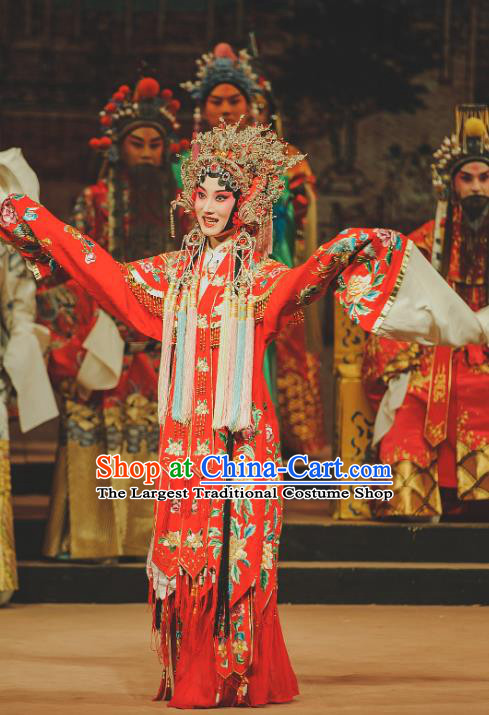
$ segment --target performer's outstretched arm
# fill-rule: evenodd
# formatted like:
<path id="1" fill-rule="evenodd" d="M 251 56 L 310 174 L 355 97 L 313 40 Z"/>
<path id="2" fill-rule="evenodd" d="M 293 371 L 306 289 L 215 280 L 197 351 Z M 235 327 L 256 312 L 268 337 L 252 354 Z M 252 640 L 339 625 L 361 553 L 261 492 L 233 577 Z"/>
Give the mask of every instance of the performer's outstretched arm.
<path id="1" fill-rule="evenodd" d="M 272 335 L 280 329 L 294 311 L 320 297 L 337 276 L 335 296 L 350 319 L 367 331 L 390 338 L 416 341 L 426 345 L 439 344 L 459 346 L 471 343 L 486 343 L 487 339 L 476 315 L 436 271 L 412 242 L 401 234 L 387 229 L 361 229 L 352 228 L 344 231 L 331 241 L 319 247 L 306 263 L 285 273 L 278 281 L 265 311 L 264 326 L 267 334 Z"/>
<path id="2" fill-rule="evenodd" d="M 141 333 L 161 340 L 161 317 L 154 311 L 150 311 L 129 285 L 131 269 L 138 266 L 138 262 L 131 264 L 120 264 L 90 238 L 82 234 L 76 229 L 58 220 L 43 207 L 25 196 L 11 195 L 3 203 L 0 212 L 0 238 L 14 247 L 26 260 L 37 278 L 42 278 L 60 266 L 91 294 L 104 309 Z M 159 284 L 160 291 L 164 292 L 166 285 L 162 272 Z"/>

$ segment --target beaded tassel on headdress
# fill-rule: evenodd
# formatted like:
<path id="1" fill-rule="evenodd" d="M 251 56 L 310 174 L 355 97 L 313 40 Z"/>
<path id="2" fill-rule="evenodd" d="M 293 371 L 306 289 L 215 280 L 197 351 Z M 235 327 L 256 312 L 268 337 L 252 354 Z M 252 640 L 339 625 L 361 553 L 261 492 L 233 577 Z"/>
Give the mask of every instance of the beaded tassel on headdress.
<path id="1" fill-rule="evenodd" d="M 175 421 L 184 422 L 182 410 L 183 394 L 185 343 L 187 320 L 188 289 L 184 289 L 177 315 L 177 333 L 175 353 L 175 369 L 174 390 L 172 408 L 172 417 Z"/>
<path id="2" fill-rule="evenodd" d="M 162 342 L 158 382 L 158 415 L 160 424 L 164 424 L 166 414 L 169 392 L 169 384 L 172 348 L 172 340 L 175 312 L 176 295 L 174 286 L 171 282 L 164 301 L 163 315 Z"/>
<path id="3" fill-rule="evenodd" d="M 183 263 L 183 270 L 178 282 L 181 295 L 180 303 L 177 315 L 177 329 L 175 355 L 175 375 L 172 408 L 172 418 L 181 423 L 187 423 L 191 418 L 193 401 L 197 324 L 197 299 L 199 264 L 202 254 L 204 243 L 204 238 L 199 229 L 195 229 L 184 238 Z"/>
<path id="4" fill-rule="evenodd" d="M 254 299 L 252 295 L 248 296 L 246 325 L 245 356 L 243 372 L 242 392 L 244 396 L 251 395 L 252 391 L 253 365 L 254 357 L 254 334 L 255 328 Z M 242 429 L 251 424 L 251 398 L 249 399 L 242 399 L 239 417 L 238 428 Z"/>
<path id="5" fill-rule="evenodd" d="M 229 350 L 231 326 L 231 288 L 229 282 L 225 287 L 221 311 L 221 318 L 220 339 L 218 359 L 216 388 L 213 419 L 213 428 L 217 429 L 224 426 L 225 396 L 227 385 L 227 378 L 230 368 L 230 354 Z"/>
<path id="6" fill-rule="evenodd" d="M 232 431 L 238 431 L 238 425 L 243 394 L 243 385 L 244 367 L 246 348 L 246 313 L 247 307 L 246 296 L 240 291 L 237 310 L 238 314 L 236 337 L 236 353 L 234 373 L 232 376 L 232 384 L 229 385 L 229 402 L 226 414 L 227 421 L 229 426 Z"/>
<path id="7" fill-rule="evenodd" d="M 181 416 L 183 422 L 189 421 L 191 417 L 193 400 L 193 386 L 194 384 L 193 375 L 195 364 L 197 325 L 197 306 L 196 283 L 194 281 L 189 292 L 184 350 L 184 371 L 183 392 L 181 410 Z"/>
<path id="8" fill-rule="evenodd" d="M 223 426 L 230 426 L 232 408 L 232 404 L 234 381 L 236 370 L 238 327 L 238 301 L 237 296 L 233 293 L 230 308 L 230 313 L 228 340 L 228 344 L 219 345 L 219 350 L 223 349 L 229 355 L 228 362 L 229 364 L 226 376 L 224 404 L 223 411 Z"/>

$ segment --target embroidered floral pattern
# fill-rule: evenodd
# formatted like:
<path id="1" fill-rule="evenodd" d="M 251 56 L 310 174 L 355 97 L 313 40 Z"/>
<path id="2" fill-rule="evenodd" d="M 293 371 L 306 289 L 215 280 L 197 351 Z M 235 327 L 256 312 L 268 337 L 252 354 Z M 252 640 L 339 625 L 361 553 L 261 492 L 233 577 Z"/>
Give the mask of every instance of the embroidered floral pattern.
<path id="1" fill-rule="evenodd" d="M 198 456 L 205 456 L 209 454 L 210 454 L 210 440 L 208 439 L 203 440 L 197 439 L 197 446 L 195 451 L 195 455 Z"/>
<path id="2" fill-rule="evenodd" d="M 209 544 L 213 550 L 213 556 L 216 560 L 218 556 L 222 547 L 222 531 L 217 527 L 213 526 L 209 528 Z M 219 517 L 221 513 L 221 509 L 213 509 L 211 512 L 211 517 Z"/>
<path id="3" fill-rule="evenodd" d="M 239 665 L 243 665 L 245 662 L 244 656 L 249 650 L 248 644 L 246 640 L 246 631 L 242 628 L 244 621 L 245 609 L 243 604 L 239 604 L 233 611 L 232 616 L 232 650 L 235 660 Z"/>
<path id="4" fill-rule="evenodd" d="M 94 249 L 95 243 L 81 233 L 75 228 L 69 225 L 65 225 L 64 230 L 75 238 L 75 239 L 80 241 L 82 247 L 82 251 L 85 255 L 85 262 L 88 264 L 95 262 L 96 258 L 96 255 L 93 249 Z"/>
<path id="5" fill-rule="evenodd" d="M 200 416 L 209 414 L 209 410 L 208 406 L 207 401 L 206 399 L 198 399 L 197 402 L 195 409 L 195 414 Z"/>
<path id="6" fill-rule="evenodd" d="M 402 245 L 402 241 L 399 233 L 389 229 L 383 229 L 375 228 L 374 232 L 380 240 L 383 247 L 387 248 L 391 247 L 395 249 L 399 251 Z"/>
<path id="7" fill-rule="evenodd" d="M 155 266 L 150 260 L 146 259 L 138 262 L 138 266 L 146 273 L 150 273 L 155 281 L 155 282 L 161 283 L 160 273 L 161 273 L 160 269 Z"/>
<path id="8" fill-rule="evenodd" d="M 195 553 L 198 549 L 203 547 L 203 530 L 202 527 L 199 531 L 195 532 L 189 529 L 183 545 L 188 548 L 191 548 Z"/>
<path id="9" fill-rule="evenodd" d="M 381 291 L 374 290 L 384 282 L 385 274 L 380 271 L 380 261 L 366 261 L 364 264 L 368 272 L 363 275 L 353 275 L 346 284 L 342 276 L 338 277 L 338 285 L 341 292 L 340 297 L 340 304 L 346 308 L 349 317 L 355 324 L 359 324 L 359 316 L 364 315 L 368 315 L 372 309 L 365 303 L 373 302 L 381 295 Z"/>
<path id="10" fill-rule="evenodd" d="M 246 549 L 247 541 L 255 532 L 256 528 L 256 524 L 247 524 L 244 529 L 242 537 L 241 534 L 242 526 L 235 517 L 231 517 L 231 531 L 229 549 L 229 569 L 231 585 L 230 586 L 232 589 L 232 583 L 239 583 L 240 577 L 240 564 L 249 568 L 250 566 Z"/>
<path id="11" fill-rule="evenodd" d="M 168 445 L 165 451 L 167 454 L 177 456 L 183 456 L 183 439 L 176 439 L 168 438 Z"/>
<path id="12" fill-rule="evenodd" d="M 174 553 L 180 545 L 180 537 L 181 539 L 180 531 L 169 531 L 163 536 L 159 538 L 158 543 L 168 548 L 171 553 Z"/>
<path id="13" fill-rule="evenodd" d="M 209 370 L 209 366 L 206 358 L 199 357 L 197 360 L 196 370 L 199 372 L 208 372 Z"/>
<path id="14" fill-rule="evenodd" d="M 268 587 L 270 576 L 270 572 L 274 566 L 278 549 L 278 544 L 275 540 L 275 534 L 278 522 L 278 517 L 277 510 L 274 508 L 274 516 L 273 529 L 270 520 L 266 520 L 264 523 L 264 528 L 263 539 L 264 539 L 260 571 L 260 587 L 265 591 Z"/>

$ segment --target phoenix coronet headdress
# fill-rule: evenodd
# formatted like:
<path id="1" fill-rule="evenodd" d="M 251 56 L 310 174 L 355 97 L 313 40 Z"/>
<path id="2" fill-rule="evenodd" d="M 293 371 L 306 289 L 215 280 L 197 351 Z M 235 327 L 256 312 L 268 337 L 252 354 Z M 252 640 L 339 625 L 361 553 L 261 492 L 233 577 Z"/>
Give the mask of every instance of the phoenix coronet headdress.
<path id="1" fill-rule="evenodd" d="M 182 174 L 183 190 L 179 200 L 187 212 L 193 211 L 193 198 L 195 189 L 209 171 L 221 176 L 222 180 L 234 191 L 239 191 L 241 195 L 237 212 L 237 226 L 244 225 L 249 232 L 262 233 L 264 229 L 270 229 L 272 207 L 284 190 L 284 176 L 289 169 L 305 157 L 300 154 L 291 155 L 287 153 L 287 144 L 278 138 L 270 128 L 262 125 L 242 127 L 240 123 L 229 125 L 223 123 L 208 132 L 198 134 L 192 142 L 190 155 L 182 164 Z M 267 247 L 262 245 L 258 245 L 259 250 L 265 252 Z M 258 244 L 261 237 L 257 235 Z"/>

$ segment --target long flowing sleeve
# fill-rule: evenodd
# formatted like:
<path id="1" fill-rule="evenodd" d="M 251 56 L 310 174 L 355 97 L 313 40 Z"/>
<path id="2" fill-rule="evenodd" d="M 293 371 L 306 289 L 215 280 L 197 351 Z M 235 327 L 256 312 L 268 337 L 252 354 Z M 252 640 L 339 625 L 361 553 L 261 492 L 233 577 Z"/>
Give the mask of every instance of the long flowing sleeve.
<path id="1" fill-rule="evenodd" d="M 333 279 L 337 278 L 336 298 L 349 318 L 365 330 L 389 338 L 414 341 L 427 345 L 440 344 L 460 346 L 470 343 L 486 343 L 486 336 L 477 316 L 436 271 L 412 242 L 401 234 L 387 229 L 352 228 L 344 231 L 331 241 L 319 247 L 306 263 L 283 274 L 277 283 L 264 314 L 265 336 L 274 335 L 296 310 L 320 297 Z"/>
<path id="2" fill-rule="evenodd" d="M 58 220 L 43 207 L 24 195 L 11 195 L 4 202 L 0 210 L 0 237 L 15 248 L 25 259 L 37 278 L 48 277 L 59 265 L 109 313 L 137 331 L 152 338 L 161 339 L 161 317 L 151 310 L 131 287 L 131 272 L 135 264 L 120 264 L 92 240 L 74 228 Z M 160 287 L 163 292 L 165 287 L 162 281 Z"/>
<path id="3" fill-rule="evenodd" d="M 0 263 L 2 280 L 0 293 L 2 321 L 7 336 L 3 359 L 3 365 L 17 394 L 17 401 L 21 431 L 25 432 L 57 416 L 58 411 L 43 357 L 43 349 L 49 341 L 48 331 L 42 326 L 36 324 L 35 282 L 18 254 L 5 246 L 0 248 Z"/>

